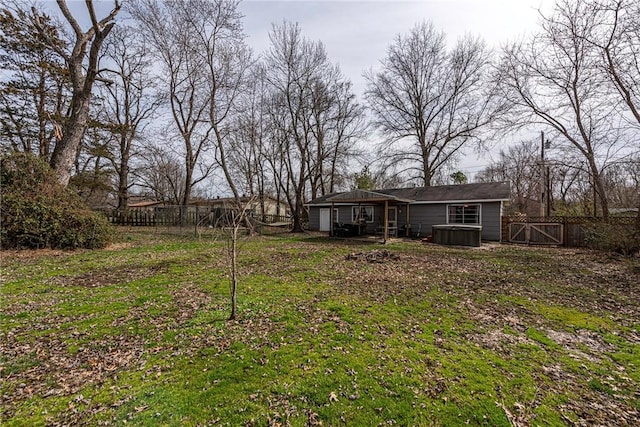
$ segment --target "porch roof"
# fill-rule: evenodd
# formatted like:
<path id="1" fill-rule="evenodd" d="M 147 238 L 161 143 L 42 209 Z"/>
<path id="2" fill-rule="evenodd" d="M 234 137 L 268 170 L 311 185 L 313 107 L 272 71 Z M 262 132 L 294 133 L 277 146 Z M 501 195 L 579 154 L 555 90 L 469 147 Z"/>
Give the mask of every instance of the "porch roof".
<path id="1" fill-rule="evenodd" d="M 402 198 L 387 194 L 384 194 L 372 191 L 357 189 L 349 192 L 336 194 L 326 198 L 324 202 L 335 203 L 377 203 L 382 202 L 407 203 L 413 202 L 411 200 Z"/>

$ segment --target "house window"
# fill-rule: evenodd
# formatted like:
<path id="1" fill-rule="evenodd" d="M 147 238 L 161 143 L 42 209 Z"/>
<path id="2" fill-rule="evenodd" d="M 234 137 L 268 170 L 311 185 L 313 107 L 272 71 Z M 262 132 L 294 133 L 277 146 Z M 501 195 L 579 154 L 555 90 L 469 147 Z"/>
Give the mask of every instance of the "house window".
<path id="1" fill-rule="evenodd" d="M 473 205 L 448 205 L 448 223 L 453 224 L 480 224 L 480 205 L 477 204 Z"/>
<path id="2" fill-rule="evenodd" d="M 352 206 L 352 222 L 357 223 L 361 222 L 372 223 L 373 221 L 373 217 L 374 211 L 373 206 Z"/>
<path id="3" fill-rule="evenodd" d="M 337 222 L 339 222 L 339 217 L 338 212 L 339 214 L 339 210 L 338 208 L 334 208 L 333 211 L 333 219 L 334 223 Z"/>

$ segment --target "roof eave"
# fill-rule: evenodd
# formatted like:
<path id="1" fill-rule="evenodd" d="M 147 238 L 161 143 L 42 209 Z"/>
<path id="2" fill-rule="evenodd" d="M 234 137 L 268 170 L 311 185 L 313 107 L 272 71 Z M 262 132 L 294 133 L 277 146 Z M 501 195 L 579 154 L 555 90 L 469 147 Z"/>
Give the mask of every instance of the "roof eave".
<path id="1" fill-rule="evenodd" d="M 454 203 L 458 204 L 463 203 L 481 203 L 502 202 L 509 201 L 509 198 L 497 198 L 493 199 L 473 199 L 451 200 L 427 200 L 423 201 L 417 200 L 387 200 L 391 201 L 413 205 L 434 204 L 450 204 Z M 320 203 L 308 203 L 304 206 L 320 206 L 322 207 L 336 205 L 352 205 L 355 203 L 365 204 L 369 202 L 376 203 L 384 202 L 385 200 L 374 201 L 370 200 L 353 201 L 351 200 L 341 200 L 334 202 L 324 201 Z"/>
<path id="2" fill-rule="evenodd" d="M 463 203 L 483 203 L 496 202 L 509 201 L 509 198 L 495 198 L 493 199 L 471 199 L 449 200 L 433 200 L 415 201 L 410 204 L 440 204 Z"/>

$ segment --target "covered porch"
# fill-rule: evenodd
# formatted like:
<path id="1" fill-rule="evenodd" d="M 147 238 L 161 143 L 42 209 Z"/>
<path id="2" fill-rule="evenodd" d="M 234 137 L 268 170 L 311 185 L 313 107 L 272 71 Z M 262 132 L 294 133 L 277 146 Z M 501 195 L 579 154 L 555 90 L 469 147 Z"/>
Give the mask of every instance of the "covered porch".
<path id="1" fill-rule="evenodd" d="M 410 200 L 366 190 L 354 190 L 350 192 L 338 194 L 327 199 L 330 204 L 329 215 L 329 234 L 333 237 L 362 236 L 373 236 L 384 244 L 392 237 L 408 236 L 410 228 L 410 211 L 409 206 Z"/>

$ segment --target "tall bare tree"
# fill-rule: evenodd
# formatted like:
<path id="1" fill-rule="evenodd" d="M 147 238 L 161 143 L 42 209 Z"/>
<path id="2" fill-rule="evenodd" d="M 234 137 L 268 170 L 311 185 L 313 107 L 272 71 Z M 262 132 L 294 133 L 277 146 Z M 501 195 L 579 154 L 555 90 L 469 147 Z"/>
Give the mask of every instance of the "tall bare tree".
<path id="1" fill-rule="evenodd" d="M 595 24 L 594 31 L 587 35 L 587 40 L 596 47 L 603 59 L 601 66 L 604 72 L 608 75 L 613 86 L 630 113 L 636 127 L 640 126 L 640 3 L 632 0 L 578 0 L 575 7 L 569 2 L 561 3 L 561 7 L 567 10 L 570 15 L 572 10 L 592 16 Z"/>
<path id="2" fill-rule="evenodd" d="M 640 3 L 632 0 L 588 0 L 586 9 L 596 14 L 596 20 L 599 24 L 589 41 L 597 47 L 604 60 L 604 69 L 621 100 L 625 104 L 630 115 L 629 120 L 637 141 L 640 125 Z M 636 146 L 635 150 L 631 155 L 631 170 L 638 170 L 637 162 L 640 158 L 640 147 Z M 640 233 L 640 198 L 636 198 L 636 206 L 638 210 L 637 221 L 638 232 Z"/>
<path id="3" fill-rule="evenodd" d="M 304 38 L 298 25 L 285 22 L 280 25 L 274 25 L 270 35 L 271 46 L 265 57 L 266 74 L 270 95 L 266 104 L 269 114 L 269 129 L 266 144 L 269 162 L 279 189 L 286 199 L 292 214 L 294 231 L 301 231 L 303 207 L 308 196 L 314 197 L 335 188 L 339 173 L 339 165 L 347 159 L 353 149 L 353 141 L 362 127 L 362 108 L 356 103 L 351 91 L 350 84 L 342 75 L 338 67 L 331 63 L 322 44 Z"/>
<path id="4" fill-rule="evenodd" d="M 390 163 L 407 165 L 405 171 L 410 170 L 428 186 L 439 169 L 453 161 L 470 142 L 480 142 L 481 131 L 500 113 L 501 107 L 485 79 L 490 63 L 490 53 L 481 39 L 468 36 L 461 38 L 450 52 L 447 48 L 445 34 L 436 30 L 432 24 L 424 22 L 415 26 L 406 36 L 398 35 L 381 62 L 381 69 L 377 72 L 370 71 L 364 75 L 369 85 L 365 95 L 374 114 L 374 123 L 381 132 L 385 140 L 380 148 Z"/>
<path id="5" fill-rule="evenodd" d="M 57 0 L 58 7 L 65 19 L 72 29 L 73 35 L 72 47 L 70 51 L 55 38 L 55 34 L 51 34 L 51 27 L 41 19 L 41 15 L 34 10 L 32 17 L 34 24 L 40 35 L 54 51 L 64 58 L 70 78 L 72 89 L 70 111 L 63 127 L 62 134 L 53 151 L 50 163 L 57 175 L 60 182 L 66 186 L 69 182 L 71 175 L 88 123 L 93 85 L 99 73 L 99 59 L 100 48 L 115 24 L 115 18 L 121 8 L 119 0 L 114 0 L 114 8 L 107 16 L 99 20 L 95 12 L 93 2 L 89 0 L 85 2 L 91 25 L 87 30 L 83 30 L 79 22 L 71 12 L 65 0 Z"/>
<path id="6" fill-rule="evenodd" d="M 242 30 L 241 15 L 238 9 L 239 1 L 219 0 L 191 0 L 185 14 L 193 34 L 191 40 L 191 54 L 199 57 L 204 69 L 205 78 L 207 82 L 208 106 L 208 124 L 215 149 L 215 158 L 236 201 L 240 202 L 240 194 L 237 187 L 237 179 L 232 175 L 227 153 L 232 149 L 233 139 L 230 135 L 235 131 L 234 118 L 239 114 L 241 95 L 247 88 L 248 73 L 251 69 L 252 53 L 244 41 L 245 36 Z"/>
<path id="7" fill-rule="evenodd" d="M 250 197 L 256 197 L 260 205 L 260 214 L 265 215 L 265 197 L 275 190 L 268 168 L 268 161 L 266 153 L 265 141 L 268 123 L 267 109 L 265 104 L 268 97 L 265 76 L 265 67 L 259 63 L 255 63 L 250 71 L 251 79 L 241 97 L 235 120 L 234 130 L 230 135 L 232 143 L 227 152 L 229 165 L 231 169 L 231 174 L 235 176 L 239 183 L 239 188 Z"/>
<path id="8" fill-rule="evenodd" d="M 504 49 L 498 75 L 502 83 L 502 95 L 511 103 L 509 125 L 516 127 L 536 125 L 543 126 L 559 137 L 553 141 L 569 155 L 583 159 L 595 192 L 603 218 L 609 216 L 609 201 L 602 175 L 608 163 L 625 154 L 633 137 L 626 131 L 625 120 L 620 108 L 622 104 L 613 96 L 607 74 L 602 72 L 602 60 L 592 40 L 599 34 L 601 23 L 599 17 L 585 1 L 560 0 L 551 16 L 542 16 L 542 30 L 526 41 L 512 44 Z"/>
<path id="9" fill-rule="evenodd" d="M 326 54 L 322 45 L 307 40 L 302 37 L 299 26 L 286 22 L 278 26 L 274 25 L 270 34 L 271 47 L 266 56 L 267 77 L 271 90 L 270 112 L 273 129 L 271 136 L 277 156 L 283 160 L 284 173 L 276 178 L 292 212 L 294 231 L 302 231 L 302 215 L 306 189 L 308 184 L 310 156 L 312 145 L 312 135 L 308 119 L 312 85 L 317 74 L 323 72 L 328 66 Z"/>
<path id="10" fill-rule="evenodd" d="M 364 109 L 357 101 L 351 89 L 351 82 L 342 76 L 340 69 L 336 65 L 328 68 L 326 75 L 316 80 L 312 88 L 309 121 L 309 128 L 312 134 L 314 143 L 314 153 L 310 156 L 309 173 L 311 195 L 312 199 L 335 191 L 338 185 L 346 184 L 347 178 L 348 161 L 359 153 L 356 142 L 363 135 L 366 128 L 364 120 Z"/>
<path id="11" fill-rule="evenodd" d="M 213 162 L 206 162 L 203 154 L 211 149 L 210 137 L 211 127 L 207 124 L 210 101 L 209 84 L 207 80 L 206 65 L 201 56 L 194 53 L 199 47 L 192 42 L 196 36 L 191 21 L 191 15 L 199 11 L 195 8 L 191 9 L 191 2 L 158 1 L 154 0 L 139 0 L 127 3 L 128 10 L 144 31 L 160 62 L 166 79 L 164 92 L 170 108 L 170 115 L 173 121 L 173 126 L 167 128 L 176 130 L 182 146 L 184 170 L 184 182 L 181 186 L 184 190 L 180 204 L 186 205 L 189 201 L 193 187 L 208 177 L 213 171 Z"/>
<path id="12" fill-rule="evenodd" d="M 104 75 L 109 78 L 98 88 L 101 105 L 96 113 L 98 124 L 108 131 L 111 141 L 107 156 L 111 163 L 116 175 L 115 187 L 117 196 L 117 210 L 127 210 L 129 191 L 132 184 L 130 177 L 131 160 L 135 153 L 134 144 L 141 134 L 159 105 L 159 98 L 155 92 L 155 78 L 151 73 L 151 62 L 145 41 L 138 36 L 138 32 L 130 27 L 114 28 L 109 40 L 105 43 L 102 61 L 105 65 Z"/>

